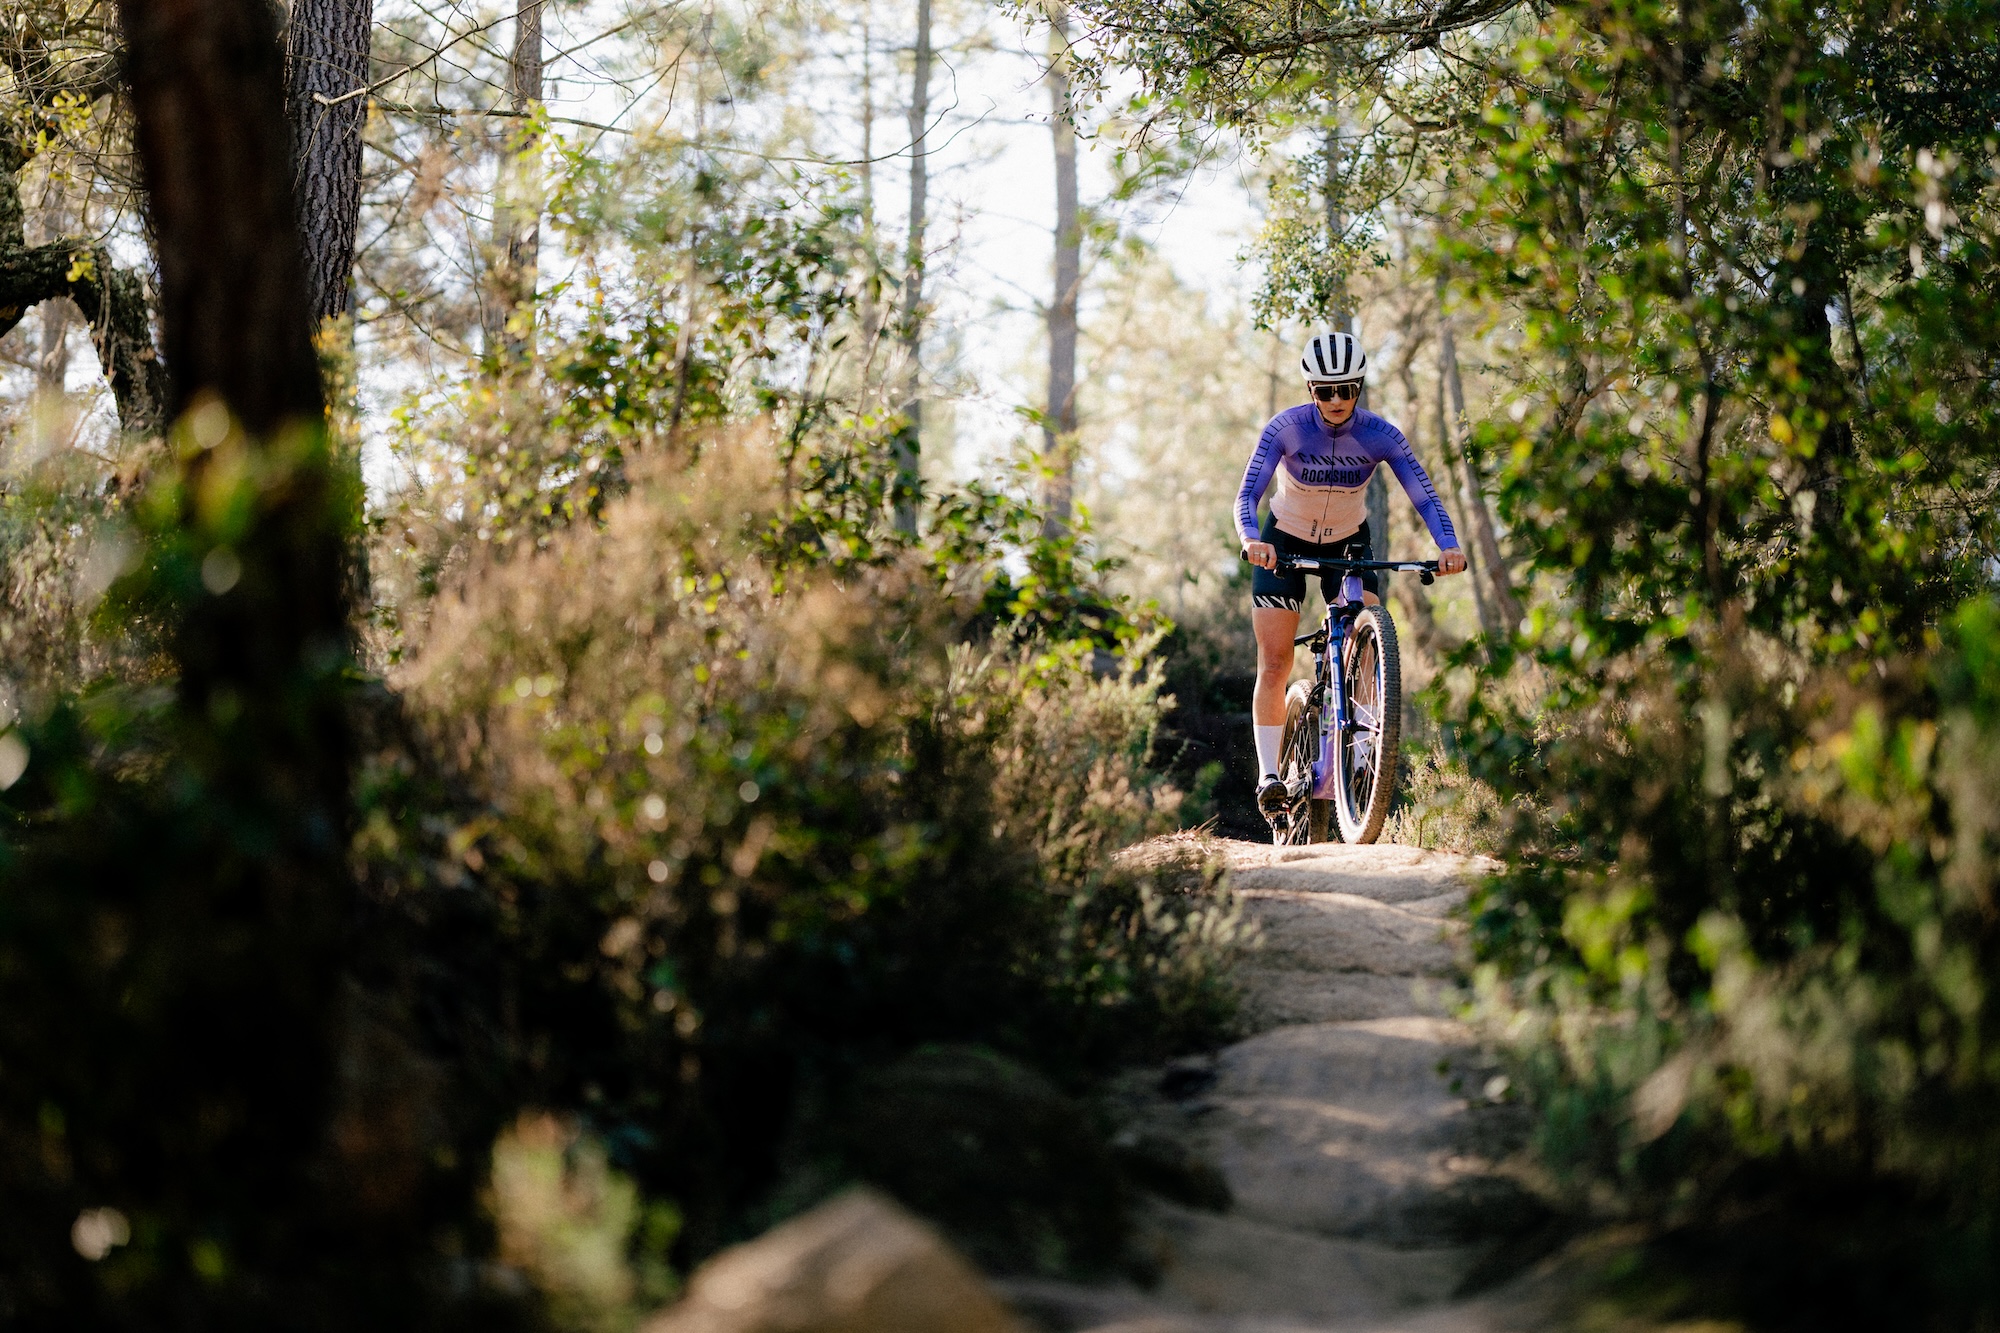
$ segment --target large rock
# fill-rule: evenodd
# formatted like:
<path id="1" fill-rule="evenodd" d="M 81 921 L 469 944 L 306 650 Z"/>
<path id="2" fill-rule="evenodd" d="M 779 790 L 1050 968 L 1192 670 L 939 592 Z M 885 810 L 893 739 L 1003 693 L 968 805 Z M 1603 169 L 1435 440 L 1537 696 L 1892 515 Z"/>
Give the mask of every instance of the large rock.
<path id="1" fill-rule="evenodd" d="M 1017 1323 L 970 1265 L 928 1227 L 884 1197 L 866 1189 L 853 1189 L 745 1244 L 726 1250 L 695 1271 L 685 1300 L 642 1325 L 641 1333 L 1020 1333 Z"/>
<path id="2" fill-rule="evenodd" d="M 861 1079 L 837 1133 L 837 1150 L 852 1178 L 872 1184 L 939 1226 L 984 1271 L 1053 1276 L 1114 1269 L 1122 1254 L 1128 1227 L 1126 1190 L 1114 1154 L 1090 1111 L 1035 1070 L 982 1047 L 939 1045 L 919 1049 Z"/>

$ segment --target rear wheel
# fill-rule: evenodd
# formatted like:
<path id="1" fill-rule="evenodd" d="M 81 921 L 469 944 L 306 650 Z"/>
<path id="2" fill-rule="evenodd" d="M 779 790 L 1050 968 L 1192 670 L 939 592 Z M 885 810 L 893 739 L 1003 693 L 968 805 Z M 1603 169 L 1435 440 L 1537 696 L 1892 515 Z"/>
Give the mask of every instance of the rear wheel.
<path id="1" fill-rule="evenodd" d="M 1386 607 L 1370 605 L 1355 615 L 1346 642 L 1342 666 L 1348 695 L 1349 723 L 1333 750 L 1338 770 L 1334 803 L 1342 839 L 1350 843 L 1372 843 L 1379 836 L 1396 789 L 1401 716 L 1400 665 L 1395 629 Z"/>
<path id="2" fill-rule="evenodd" d="M 1280 777 L 1289 789 L 1302 794 L 1290 803 L 1281 822 L 1273 822 L 1273 841 L 1280 845 L 1301 845 L 1328 841 L 1331 802 L 1311 798 L 1313 767 L 1319 757 L 1321 746 L 1321 713 L 1311 702 L 1311 686 L 1305 681 L 1294 682 L 1288 690 L 1286 716 L 1281 742 Z"/>

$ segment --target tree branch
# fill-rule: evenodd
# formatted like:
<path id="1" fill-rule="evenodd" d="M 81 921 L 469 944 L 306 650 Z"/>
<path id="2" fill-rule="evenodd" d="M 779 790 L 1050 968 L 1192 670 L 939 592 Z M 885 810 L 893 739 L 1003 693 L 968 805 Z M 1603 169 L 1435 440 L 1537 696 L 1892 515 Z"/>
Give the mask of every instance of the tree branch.
<path id="1" fill-rule="evenodd" d="M 83 240 L 65 240 L 39 246 L 0 251 L 0 337 L 12 329 L 35 304 L 68 296 L 87 319 L 100 364 L 116 399 L 121 428 L 140 434 L 156 434 L 160 428 L 166 381 L 153 344 L 149 309 L 138 276 L 115 267 L 104 248 Z"/>

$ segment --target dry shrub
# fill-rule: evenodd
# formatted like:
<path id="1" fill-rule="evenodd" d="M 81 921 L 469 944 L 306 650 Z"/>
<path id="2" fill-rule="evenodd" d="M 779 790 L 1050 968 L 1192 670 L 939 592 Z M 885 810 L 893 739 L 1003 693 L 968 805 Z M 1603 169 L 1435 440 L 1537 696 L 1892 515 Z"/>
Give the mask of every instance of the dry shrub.
<path id="1" fill-rule="evenodd" d="M 1472 776 L 1463 761 L 1436 742 L 1427 747 L 1403 753 L 1397 802 L 1384 833 L 1384 841 L 1465 854 L 1495 854 L 1505 849 L 1506 836 L 1498 796 L 1489 785 Z"/>
<path id="2" fill-rule="evenodd" d="M 684 1203 L 691 1254 L 730 1239 L 773 1186 L 786 1125 L 867 1068 L 927 1041 L 981 1042 L 1069 1075 L 1098 1062 L 1205 1040 L 1227 1022 L 1230 996 L 1220 974 L 1231 933 L 1204 914 L 1210 881 L 1187 886 L 1109 866 L 1112 850 L 1171 823 L 1178 797 L 1145 768 L 1163 701 L 1141 652 L 1117 675 L 1097 676 L 1087 647 L 1001 641 L 980 651 L 956 643 L 965 614 L 917 559 L 828 572 L 774 565 L 757 540 L 776 514 L 769 444 L 748 433 L 708 441 L 695 465 L 640 474 L 598 528 L 575 528 L 516 558 L 489 560 L 441 602 L 397 683 L 494 813 L 458 840 L 457 852 L 497 892 L 522 947 L 512 966 L 539 970 L 518 1022 L 551 1034 L 536 1058 L 542 1104 L 587 1106 L 594 1130 L 646 1190 Z"/>

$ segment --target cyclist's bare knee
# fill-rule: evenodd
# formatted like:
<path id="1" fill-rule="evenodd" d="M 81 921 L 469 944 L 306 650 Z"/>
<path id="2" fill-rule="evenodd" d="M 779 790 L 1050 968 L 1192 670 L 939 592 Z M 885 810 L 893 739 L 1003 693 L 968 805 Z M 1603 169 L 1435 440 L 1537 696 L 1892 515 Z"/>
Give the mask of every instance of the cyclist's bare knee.
<path id="1" fill-rule="evenodd" d="M 1299 614 L 1279 608 L 1260 607 L 1253 610 L 1253 628 L 1257 645 L 1260 674 L 1289 673 L 1293 656 L 1293 639 L 1297 631 Z"/>

